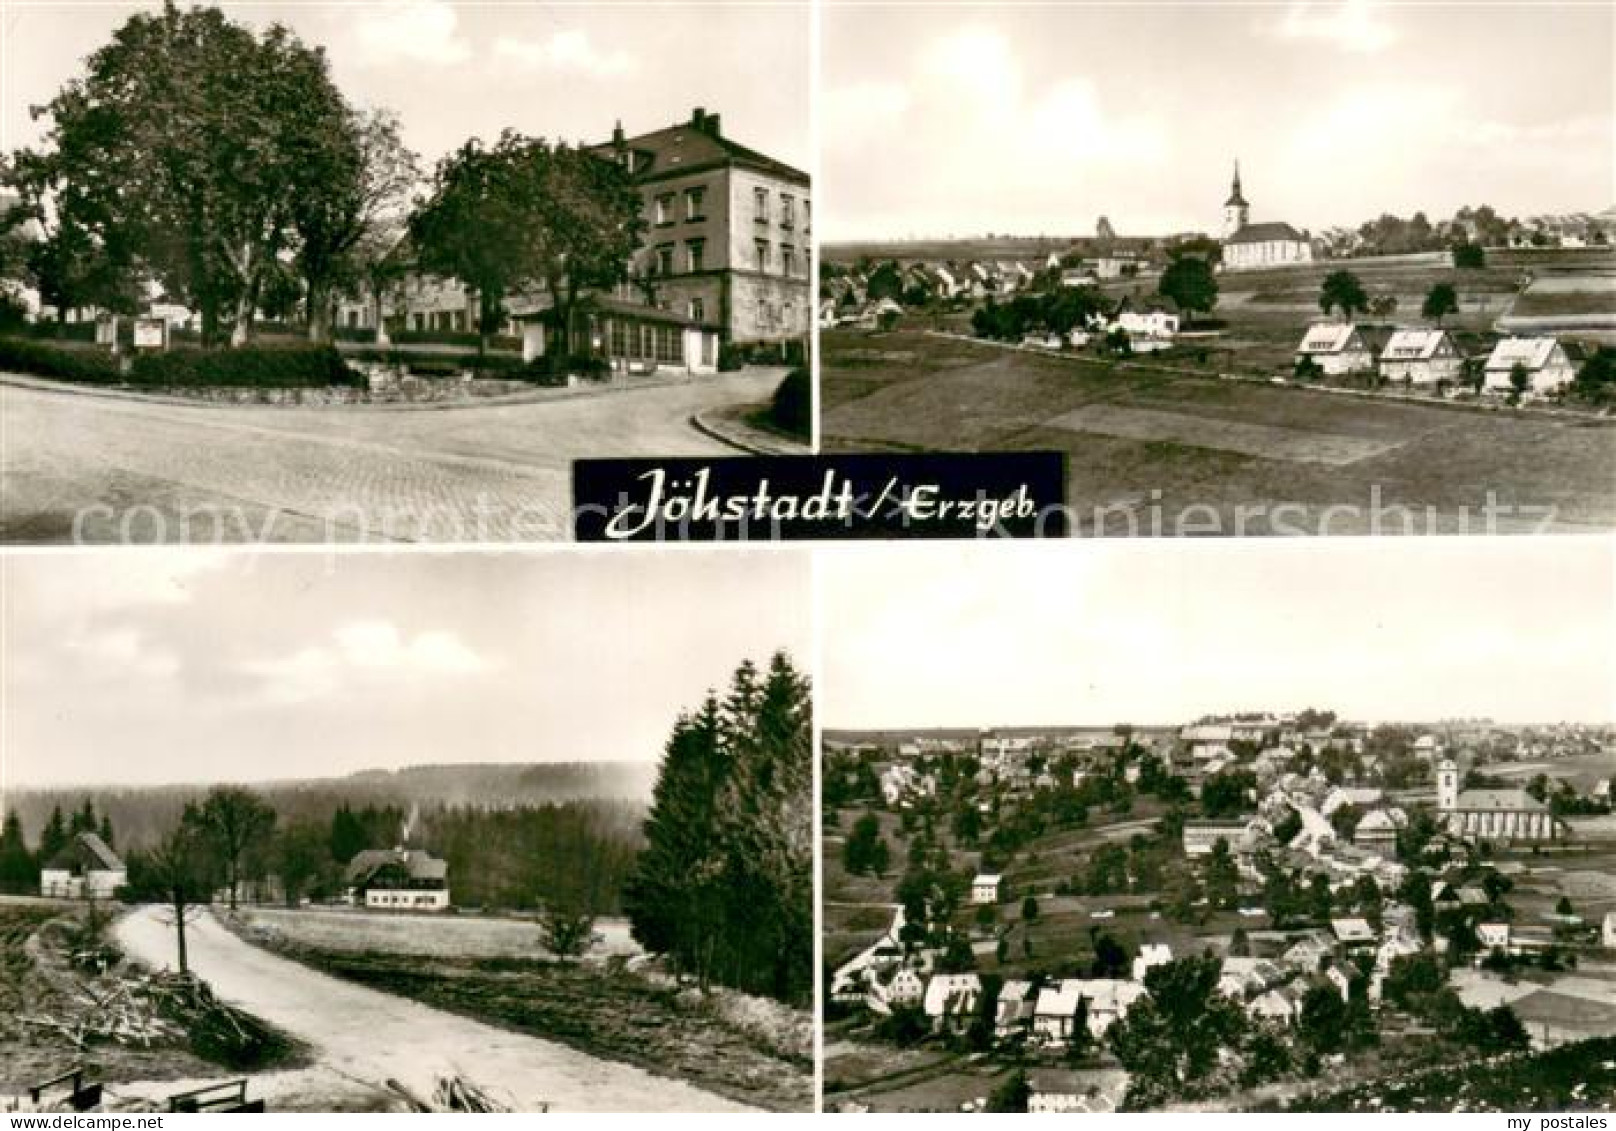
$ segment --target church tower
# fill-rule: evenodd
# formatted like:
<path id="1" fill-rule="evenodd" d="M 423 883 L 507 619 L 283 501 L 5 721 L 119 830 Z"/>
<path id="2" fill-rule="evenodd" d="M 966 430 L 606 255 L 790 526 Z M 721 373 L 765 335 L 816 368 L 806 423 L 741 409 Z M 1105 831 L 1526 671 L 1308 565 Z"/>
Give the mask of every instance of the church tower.
<path id="1" fill-rule="evenodd" d="M 1228 238 L 1247 225 L 1249 216 L 1249 205 L 1243 196 L 1238 164 L 1236 160 L 1234 167 L 1233 181 L 1230 195 L 1223 208 L 1223 238 Z"/>
<path id="2" fill-rule="evenodd" d="M 1438 765 L 1436 777 L 1437 803 L 1439 811 L 1446 813 L 1454 812 L 1457 808 L 1459 777 L 1457 764 L 1449 757 L 1443 757 Z"/>

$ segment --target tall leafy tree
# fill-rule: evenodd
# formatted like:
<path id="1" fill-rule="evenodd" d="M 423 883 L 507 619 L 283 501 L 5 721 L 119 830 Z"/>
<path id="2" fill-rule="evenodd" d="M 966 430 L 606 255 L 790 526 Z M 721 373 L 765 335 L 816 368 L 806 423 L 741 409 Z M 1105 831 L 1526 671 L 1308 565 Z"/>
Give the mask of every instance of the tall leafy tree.
<path id="1" fill-rule="evenodd" d="M 1422 316 L 1440 327 L 1445 317 L 1458 312 L 1459 306 L 1457 293 L 1453 283 L 1439 282 L 1432 285 L 1425 298 L 1422 307 Z"/>
<path id="2" fill-rule="evenodd" d="M 549 291 L 559 348 L 551 354 L 555 364 L 563 364 L 571 350 L 577 303 L 584 289 L 624 280 L 643 225 L 639 195 L 625 166 L 589 151 L 527 137 L 508 129 L 491 148 L 474 138 L 438 163 L 429 195 L 410 216 L 409 231 L 421 270 L 458 279 L 478 293 L 480 333 L 484 340 L 499 328 L 509 296 L 539 286 Z"/>
<path id="3" fill-rule="evenodd" d="M 275 811 L 254 792 L 240 787 L 218 786 L 211 789 L 195 813 L 194 820 L 204 842 L 215 854 L 222 871 L 230 909 L 235 911 L 245 862 L 250 852 L 264 846 L 273 830 L 276 818 Z"/>
<path id="4" fill-rule="evenodd" d="M 267 272 L 292 245 L 291 216 L 300 203 L 333 193 L 331 166 L 315 160 L 353 120 L 330 76 L 323 52 L 306 46 L 280 24 L 257 34 L 212 7 L 179 8 L 169 1 L 161 11 L 132 15 L 40 112 L 51 121 L 42 148 L 18 157 L 35 197 L 51 196 L 64 219 L 83 225 L 109 259 L 135 261 L 201 313 L 204 340 L 214 341 L 228 318 L 233 344 L 246 341 Z"/>
<path id="5" fill-rule="evenodd" d="M 1188 255 L 1175 258 L 1164 271 L 1158 284 L 1159 293 L 1173 300 L 1185 313 L 1187 324 L 1198 313 L 1209 313 L 1217 303 L 1218 285 L 1210 263 L 1204 259 Z"/>
<path id="6" fill-rule="evenodd" d="M 1345 269 L 1332 272 L 1322 281 L 1318 303 L 1321 311 L 1327 315 L 1334 309 L 1340 309 L 1343 318 L 1350 320 L 1355 312 L 1360 313 L 1367 311 L 1369 307 L 1368 296 L 1357 276 Z"/>

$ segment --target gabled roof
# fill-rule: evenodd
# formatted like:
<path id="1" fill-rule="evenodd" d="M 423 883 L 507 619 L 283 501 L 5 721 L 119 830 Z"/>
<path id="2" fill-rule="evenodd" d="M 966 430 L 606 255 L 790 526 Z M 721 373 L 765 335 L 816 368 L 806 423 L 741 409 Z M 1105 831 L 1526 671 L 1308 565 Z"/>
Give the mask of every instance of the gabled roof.
<path id="1" fill-rule="evenodd" d="M 48 869 L 82 874 L 91 871 L 125 872 L 125 864 L 97 833 L 91 832 L 80 832 L 46 864 Z"/>
<path id="2" fill-rule="evenodd" d="M 360 852 L 351 860 L 345 872 L 346 882 L 353 884 L 367 879 L 383 868 L 396 865 L 404 867 L 412 880 L 444 880 L 447 875 L 447 863 L 420 849 L 368 849 Z"/>
<path id="3" fill-rule="evenodd" d="M 1298 348 L 1299 353 L 1311 355 L 1340 353 L 1352 346 L 1362 349 L 1366 346 L 1353 323 L 1319 322 L 1309 326 Z"/>
<path id="4" fill-rule="evenodd" d="M 1445 341 L 1452 348 L 1451 338 L 1445 329 L 1398 329 L 1387 342 L 1382 352 L 1382 361 L 1428 360 L 1434 357 Z"/>
<path id="5" fill-rule="evenodd" d="M 719 116 L 697 109 L 690 120 L 622 140 L 623 148 L 636 154 L 633 171 L 638 181 L 654 180 L 692 170 L 724 166 L 746 167 L 807 186 L 810 178 L 804 172 L 723 136 Z M 616 145 L 614 141 L 594 146 L 593 151 L 603 156 L 612 156 Z"/>
<path id="6" fill-rule="evenodd" d="M 1476 789 L 1462 791 L 1457 798 L 1456 809 L 1463 811 L 1480 811 L 1487 812 L 1504 811 L 1547 812 L 1546 806 L 1524 790 L 1496 789 Z"/>
<path id="7" fill-rule="evenodd" d="M 1226 245 L 1258 243 L 1278 241 L 1297 242 L 1307 242 L 1307 237 L 1286 222 L 1279 221 L 1244 225 L 1224 241 Z"/>
<path id="8" fill-rule="evenodd" d="M 1559 344 L 1555 338 L 1549 337 L 1530 338 L 1526 337 L 1510 337 L 1499 341 L 1494 347 L 1485 364 L 1485 368 L 1490 370 L 1497 369 L 1511 370 L 1517 364 L 1529 371 L 1539 370 L 1546 366 L 1553 357 Z"/>

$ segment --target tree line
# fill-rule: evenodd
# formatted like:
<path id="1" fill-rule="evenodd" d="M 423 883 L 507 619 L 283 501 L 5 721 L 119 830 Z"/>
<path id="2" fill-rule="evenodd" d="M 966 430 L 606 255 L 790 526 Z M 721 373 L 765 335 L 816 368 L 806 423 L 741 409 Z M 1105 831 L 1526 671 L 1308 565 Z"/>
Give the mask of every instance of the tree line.
<path id="1" fill-rule="evenodd" d="M 782 652 L 762 671 L 748 661 L 737 669 L 723 698 L 710 694 L 697 710 L 679 717 L 669 737 L 651 811 L 644 825 L 646 846 L 624 890 L 624 903 L 635 939 L 649 950 L 666 956 L 680 972 L 704 984 L 717 983 L 799 1004 L 811 999 L 813 979 L 813 870 L 811 694 L 809 682 Z"/>

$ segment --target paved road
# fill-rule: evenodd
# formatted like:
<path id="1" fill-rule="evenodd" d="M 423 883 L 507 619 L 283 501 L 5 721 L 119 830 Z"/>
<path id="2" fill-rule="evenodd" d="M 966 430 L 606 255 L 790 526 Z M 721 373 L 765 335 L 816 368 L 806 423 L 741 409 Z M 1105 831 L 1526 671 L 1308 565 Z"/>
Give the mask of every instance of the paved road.
<path id="1" fill-rule="evenodd" d="M 529 402 L 431 408 L 216 406 L 179 404 L 10 384 L 0 385 L 0 541 L 33 543 L 184 542 L 537 541 L 569 538 L 570 461 L 587 456 L 656 456 L 737 454 L 689 426 L 692 414 L 723 405 L 766 400 L 779 380 L 778 370 L 751 370 L 674 385 L 623 389 Z"/>
<path id="2" fill-rule="evenodd" d="M 499 1029 L 322 974 L 248 945 L 207 914 L 187 929 L 190 966 L 222 998 L 307 1042 L 316 1051 L 317 1073 L 376 1084 L 395 1078 L 418 1095 L 430 1096 L 439 1078 L 457 1074 L 510 1099 L 518 1111 L 608 1111 L 705 1112 L 749 1110 L 730 1101 L 679 1081 L 657 1077 L 635 1067 L 596 1058 L 552 1042 Z M 117 939 L 126 952 L 155 969 L 173 966 L 174 932 L 157 907 L 143 907 L 123 917 L 116 926 Z M 294 1078 L 309 1079 L 308 1070 Z"/>

